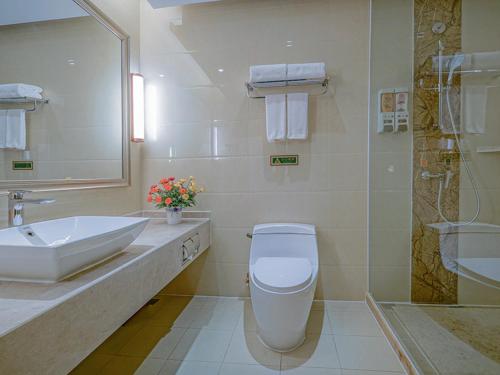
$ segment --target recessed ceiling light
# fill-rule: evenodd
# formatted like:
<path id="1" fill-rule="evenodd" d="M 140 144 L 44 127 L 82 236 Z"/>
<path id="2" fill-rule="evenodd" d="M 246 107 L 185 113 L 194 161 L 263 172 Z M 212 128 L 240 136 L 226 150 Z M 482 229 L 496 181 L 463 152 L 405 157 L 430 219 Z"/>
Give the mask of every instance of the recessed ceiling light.
<path id="1" fill-rule="evenodd" d="M 220 68 L 216 71 L 218 71 L 220 73 L 224 72 L 224 69 Z"/>
<path id="2" fill-rule="evenodd" d="M 76 63 L 77 62 L 73 59 L 68 59 L 67 62 L 69 65 L 75 65 Z"/>
<path id="3" fill-rule="evenodd" d="M 163 74 L 159 74 L 159 75 L 160 78 L 164 78 L 166 76 Z"/>

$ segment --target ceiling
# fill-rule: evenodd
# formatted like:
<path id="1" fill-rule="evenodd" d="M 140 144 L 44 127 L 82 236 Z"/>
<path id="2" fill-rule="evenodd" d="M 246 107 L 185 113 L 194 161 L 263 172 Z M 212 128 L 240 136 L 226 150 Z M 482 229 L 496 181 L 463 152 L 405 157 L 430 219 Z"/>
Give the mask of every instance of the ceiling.
<path id="1" fill-rule="evenodd" d="M 0 25 L 8 25 L 42 21 L 88 16 L 86 12 L 71 0 L 16 0 L 14 1 L 0 0 Z"/>
<path id="2" fill-rule="evenodd" d="M 157 8 L 161 8 L 174 6 L 178 6 L 191 4 L 202 3 L 218 1 L 220 0 L 148 0 L 152 7 L 156 9 Z"/>

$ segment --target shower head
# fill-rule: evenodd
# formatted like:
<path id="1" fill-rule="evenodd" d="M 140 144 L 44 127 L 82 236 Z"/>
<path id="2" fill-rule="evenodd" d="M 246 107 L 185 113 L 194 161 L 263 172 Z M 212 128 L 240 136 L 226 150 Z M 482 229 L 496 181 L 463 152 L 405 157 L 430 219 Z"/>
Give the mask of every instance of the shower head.
<path id="1" fill-rule="evenodd" d="M 462 53 L 458 53 L 453 56 L 454 57 L 450 60 L 449 65 L 448 85 L 451 85 L 453 77 L 454 71 L 462 65 L 465 59 L 465 55 Z"/>

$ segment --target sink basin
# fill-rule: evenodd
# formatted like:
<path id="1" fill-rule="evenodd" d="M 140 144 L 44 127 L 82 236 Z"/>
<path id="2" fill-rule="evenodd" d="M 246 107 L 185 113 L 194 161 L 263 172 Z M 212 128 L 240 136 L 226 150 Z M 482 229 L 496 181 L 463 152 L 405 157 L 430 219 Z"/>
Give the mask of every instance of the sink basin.
<path id="1" fill-rule="evenodd" d="M 0 280 L 9 280 L 51 283 L 55 282 L 102 261 L 116 254 L 132 243 L 144 229 L 149 219 L 145 218 L 100 216 L 77 216 L 41 222 L 0 230 Z"/>

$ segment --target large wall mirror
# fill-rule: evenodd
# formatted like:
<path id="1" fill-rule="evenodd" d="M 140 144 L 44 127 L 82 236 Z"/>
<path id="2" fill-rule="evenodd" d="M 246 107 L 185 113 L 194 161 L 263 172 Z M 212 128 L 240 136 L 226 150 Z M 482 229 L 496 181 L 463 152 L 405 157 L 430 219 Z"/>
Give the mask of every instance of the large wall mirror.
<path id="1" fill-rule="evenodd" d="M 91 185 L 127 184 L 129 177 L 128 143 L 128 80 L 129 74 L 128 37 L 104 15 L 86 0 L 18 0 L 0 2 L 0 190 L 24 187 Z"/>

